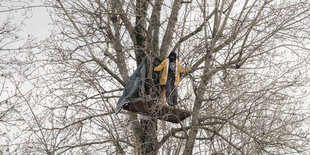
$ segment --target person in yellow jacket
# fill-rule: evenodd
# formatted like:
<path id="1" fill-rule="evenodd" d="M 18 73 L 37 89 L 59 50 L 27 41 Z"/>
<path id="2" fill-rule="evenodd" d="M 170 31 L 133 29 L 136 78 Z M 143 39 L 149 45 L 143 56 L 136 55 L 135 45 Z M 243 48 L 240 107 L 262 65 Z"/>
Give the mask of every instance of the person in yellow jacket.
<path id="1" fill-rule="evenodd" d="M 191 68 L 183 68 L 176 58 L 177 56 L 175 52 L 173 50 L 165 60 L 161 62 L 161 64 L 154 68 L 154 71 L 162 71 L 161 77 L 160 80 L 160 84 L 162 89 L 163 97 L 163 102 L 167 101 L 166 100 L 167 97 L 168 99 L 168 104 L 171 106 L 175 106 L 177 103 L 178 94 L 177 91 L 177 87 L 179 86 L 180 78 L 180 73 L 186 72 L 190 72 L 191 70 Z"/>

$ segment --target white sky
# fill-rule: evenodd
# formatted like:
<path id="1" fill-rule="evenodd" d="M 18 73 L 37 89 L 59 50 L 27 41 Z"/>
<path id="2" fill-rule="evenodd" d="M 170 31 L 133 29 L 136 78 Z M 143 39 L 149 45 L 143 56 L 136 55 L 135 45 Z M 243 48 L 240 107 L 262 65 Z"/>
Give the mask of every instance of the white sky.
<path id="1" fill-rule="evenodd" d="M 24 44 L 28 37 L 29 36 L 30 36 L 37 39 L 37 41 L 43 40 L 48 37 L 50 33 L 51 25 L 48 25 L 51 21 L 48 13 L 46 8 L 42 7 L 37 7 L 32 9 L 32 12 L 27 13 L 27 18 L 28 19 L 24 20 L 25 16 L 23 16 L 24 12 L 24 11 L 21 10 L 17 11 L 0 13 L 0 20 L 1 24 L 6 18 L 8 18 L 12 19 L 12 24 L 20 25 L 18 24 L 23 23 L 21 30 L 16 35 L 22 38 L 22 40 L 16 43 L 10 45 L 11 47 L 16 46 L 20 46 Z M 0 102 L 7 98 L 6 95 L 11 96 L 14 92 L 15 89 L 13 84 L 8 81 L 10 80 L 4 80 L 4 79 L 0 77 L 0 89 L 2 88 L 2 84 L 5 83 L 4 87 L 8 90 L 4 92 L 0 95 Z M 13 137 L 13 133 L 17 132 L 19 130 L 17 129 L 12 127 L 9 129 L 10 133 L 6 133 L 7 129 L 3 124 L 0 124 L 0 134 L 5 134 L 0 136 L 0 145 L 2 145 L 6 143 L 6 138 L 10 139 Z M 28 91 L 33 86 L 29 85 L 23 85 L 22 91 Z M 5 6 L 4 2 L 0 0 L 0 12 L 4 10 L 8 10 L 2 6 Z M 33 5 L 40 5 L 40 1 L 36 1 Z M 3 54 L 0 54 L 0 58 L 5 54 L 6 53 L 1 53 Z M 0 111 L 2 110 L 0 106 Z"/>
<path id="2" fill-rule="evenodd" d="M 24 25 L 21 30 L 19 34 L 20 35 L 27 38 L 28 35 L 31 35 L 35 37 L 38 37 L 38 39 L 44 39 L 47 35 L 48 37 L 50 27 L 49 24 L 51 20 L 47 11 L 47 8 L 43 7 L 34 7 L 31 12 L 27 12 L 26 17 L 27 15 L 27 20 L 24 20 L 25 16 L 25 11 L 23 10 L 19 10 L 8 12 L 5 10 L 11 9 L 7 7 L 21 8 L 19 7 L 24 3 L 18 2 L 8 2 L 1 0 L 0 1 L 0 21 L 1 23 L 4 19 L 8 18 L 12 19 L 13 23 L 18 24 L 19 24 L 23 21 L 24 21 Z M 30 3 L 31 6 L 38 6 L 43 4 L 39 1 L 35 1 Z"/>
<path id="3" fill-rule="evenodd" d="M 32 17 L 26 21 L 26 24 L 24 28 L 21 33 L 21 35 L 32 35 L 40 40 L 44 39 L 45 38 L 49 35 L 49 31 L 50 27 L 49 24 L 51 21 L 47 11 L 46 8 L 34 8 L 32 13 Z"/>
<path id="4" fill-rule="evenodd" d="M 0 23 L 2 23 L 8 18 L 12 21 L 11 24 L 15 24 L 18 25 L 22 23 L 24 23 L 23 24 L 20 30 L 18 31 L 17 36 L 18 36 L 23 39 L 22 40 L 18 42 L 9 45 L 7 48 L 11 47 L 12 48 L 16 48 L 19 46 L 23 45 L 27 40 L 28 36 L 30 36 L 33 38 L 37 39 L 37 41 L 43 40 L 48 37 L 49 33 L 50 35 L 50 30 L 52 27 L 50 24 L 51 21 L 49 15 L 47 11 L 47 8 L 43 7 L 38 7 L 32 8 L 32 12 L 27 12 L 26 16 L 25 17 L 25 12 L 24 10 L 20 10 L 8 12 L 4 11 L 9 9 L 5 6 L 12 6 L 17 7 L 19 3 L 17 1 L 16 4 L 13 2 L 8 2 L 0 0 Z M 7 93 L 9 93 L 14 90 L 14 86 L 10 84 L 8 80 L 5 81 L 4 79 L 0 77 L 0 86 L 1 84 L 0 90 L 2 87 L 3 82 L 5 82 L 5 86 L 3 87 L 8 87 L 10 88 Z M 32 5 L 42 5 L 40 1 L 36 1 L 32 3 L 30 4 Z M 4 56 L 6 52 L 4 51 L 3 50 L 1 54 L 0 52 L 0 57 Z M 0 102 L 3 97 L 4 92 L 0 97 Z M 5 72 L 7 71 L 2 71 Z"/>

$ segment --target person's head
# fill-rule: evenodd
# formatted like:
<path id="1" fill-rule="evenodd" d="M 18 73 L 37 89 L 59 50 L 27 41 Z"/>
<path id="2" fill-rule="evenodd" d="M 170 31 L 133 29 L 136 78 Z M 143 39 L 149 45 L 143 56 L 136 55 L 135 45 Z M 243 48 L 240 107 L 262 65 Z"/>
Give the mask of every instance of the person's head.
<path id="1" fill-rule="evenodd" d="M 174 62 L 176 59 L 176 55 L 175 51 L 173 51 L 169 54 L 168 59 L 169 57 L 169 61 Z"/>

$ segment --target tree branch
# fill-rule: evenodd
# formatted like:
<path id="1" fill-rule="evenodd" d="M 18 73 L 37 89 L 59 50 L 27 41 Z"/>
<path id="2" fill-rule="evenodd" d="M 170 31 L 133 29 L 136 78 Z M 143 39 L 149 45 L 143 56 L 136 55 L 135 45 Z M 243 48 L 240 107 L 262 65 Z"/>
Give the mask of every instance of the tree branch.
<path id="1" fill-rule="evenodd" d="M 78 27 L 63 5 L 61 1 L 62 0 L 57 0 L 58 4 L 59 3 L 65 14 L 69 19 L 70 21 L 73 25 L 76 30 L 82 38 L 83 40 L 86 44 L 88 51 L 89 51 L 92 58 L 92 60 L 93 60 L 105 70 L 121 84 L 124 86 L 125 86 L 125 82 L 118 77 L 118 75 L 117 75 L 112 71 L 104 64 L 97 58 L 96 57 L 93 52 L 91 47 L 90 46 L 88 41 L 85 37 L 85 36 Z"/>
<path id="2" fill-rule="evenodd" d="M 179 47 L 181 43 L 185 41 L 195 35 L 202 30 L 202 29 L 205 25 L 208 20 L 214 15 L 215 11 L 214 9 L 213 11 L 206 19 L 203 23 L 192 32 L 185 36 L 179 39 L 179 40 L 173 48 L 173 50 L 175 50 Z"/>
<path id="3" fill-rule="evenodd" d="M 122 2 L 121 4 L 120 0 L 112 0 L 112 3 L 116 9 L 119 15 L 122 20 L 123 21 L 128 33 L 129 33 L 131 39 L 134 45 L 135 47 L 136 45 L 136 40 L 134 32 L 134 28 L 126 15 L 126 14 L 122 8 Z"/>
<path id="4" fill-rule="evenodd" d="M 169 46 L 170 46 L 172 41 L 173 31 L 176 25 L 178 18 L 179 11 L 181 7 L 181 0 L 174 0 L 174 2 L 172 8 L 171 14 L 169 18 L 168 24 L 164 35 L 163 38 L 160 50 L 160 58 L 163 59 L 166 55 L 168 51 Z"/>

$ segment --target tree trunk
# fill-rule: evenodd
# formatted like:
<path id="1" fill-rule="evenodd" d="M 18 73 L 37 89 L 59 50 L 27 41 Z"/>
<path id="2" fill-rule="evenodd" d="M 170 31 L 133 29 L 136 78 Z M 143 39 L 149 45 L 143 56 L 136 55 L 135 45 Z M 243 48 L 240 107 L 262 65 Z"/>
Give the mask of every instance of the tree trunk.
<path id="1" fill-rule="evenodd" d="M 141 149 L 140 154 L 143 155 L 154 155 L 158 154 L 156 152 L 157 134 L 157 120 L 155 119 L 140 119 L 140 123 L 142 131 L 141 134 Z"/>
<path id="2" fill-rule="evenodd" d="M 136 0 L 136 15 L 135 36 L 137 45 L 136 46 L 136 58 L 137 64 L 139 64 L 143 62 L 143 60 L 147 59 L 147 76 L 146 83 L 146 88 L 142 90 L 142 98 L 144 94 L 145 95 L 149 95 L 150 92 L 149 89 L 151 87 L 152 71 L 151 59 L 148 59 L 146 53 L 151 51 L 146 51 L 145 47 L 146 41 L 146 35 L 145 31 L 146 27 L 146 22 L 145 18 L 147 14 L 148 1 L 146 0 Z M 144 118 L 140 119 L 140 131 L 141 131 L 139 139 L 140 140 L 139 149 L 139 154 L 143 155 L 147 154 L 148 155 L 156 155 L 157 132 L 157 123 L 156 119 L 147 119 Z"/>
<path id="3" fill-rule="evenodd" d="M 209 59 L 205 60 L 204 68 L 203 73 L 202 80 L 201 80 L 197 89 L 195 92 L 196 98 L 193 109 L 192 116 L 191 129 L 189 132 L 188 137 L 186 141 L 185 148 L 183 154 L 184 155 L 189 155 L 193 154 L 194 145 L 196 140 L 197 132 L 198 134 L 199 124 L 198 120 L 199 118 L 200 110 L 202 106 L 202 102 L 206 99 L 204 99 L 204 95 L 206 91 L 206 87 L 208 83 L 208 82 L 212 76 L 212 72 L 211 74 L 209 68 L 211 68 L 211 62 L 212 52 L 211 51 L 206 51 Z"/>
<path id="4" fill-rule="evenodd" d="M 200 109 L 202 105 L 202 99 L 201 99 L 205 91 L 205 88 L 206 84 L 202 82 L 200 85 L 200 88 L 198 89 L 196 98 L 193 111 L 192 114 L 192 118 L 191 129 L 188 135 L 185 146 L 185 151 L 184 149 L 183 155 L 189 155 L 193 154 L 193 150 L 197 133 L 198 133 L 198 120 Z"/>

